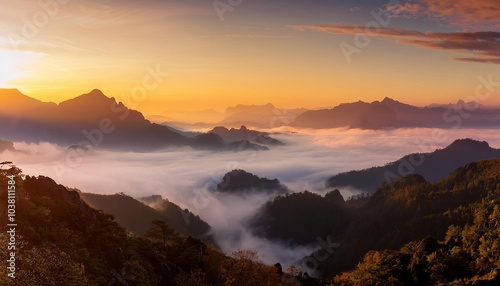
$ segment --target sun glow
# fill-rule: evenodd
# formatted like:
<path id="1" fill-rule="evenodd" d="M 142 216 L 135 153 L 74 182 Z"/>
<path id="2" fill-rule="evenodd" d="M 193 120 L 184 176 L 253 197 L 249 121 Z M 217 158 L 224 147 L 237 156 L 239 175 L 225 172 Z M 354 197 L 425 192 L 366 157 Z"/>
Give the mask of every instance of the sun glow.
<path id="1" fill-rule="evenodd" d="M 10 82 L 23 76 L 26 75 L 26 66 L 34 61 L 36 54 L 31 52 L 16 51 L 4 49 L 0 49 L 0 87 L 19 87 L 9 83 Z"/>

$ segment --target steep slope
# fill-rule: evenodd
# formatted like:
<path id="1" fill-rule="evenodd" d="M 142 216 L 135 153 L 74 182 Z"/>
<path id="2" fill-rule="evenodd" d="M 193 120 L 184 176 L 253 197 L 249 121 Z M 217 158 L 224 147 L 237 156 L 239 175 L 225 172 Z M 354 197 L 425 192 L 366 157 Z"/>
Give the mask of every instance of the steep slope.
<path id="1" fill-rule="evenodd" d="M 28 120 L 37 119 L 37 120 L 44 117 L 48 117 L 50 113 L 56 109 L 57 105 L 53 103 L 46 103 L 26 96 L 16 89 L 0 89 L 0 102 L 3 102 L 0 106 L 0 114 L 16 118 L 24 118 Z"/>
<path id="2" fill-rule="evenodd" d="M 448 175 L 455 169 L 468 163 L 480 160 L 489 159 L 500 158 L 500 149 L 495 149 L 490 147 L 487 142 L 482 142 L 471 139 L 461 139 L 455 141 L 444 149 L 439 149 L 430 153 L 417 153 L 408 155 L 396 161 L 380 167 L 374 167 L 357 171 L 352 171 L 338 174 L 328 179 L 327 186 L 336 188 L 349 186 L 367 192 L 373 192 L 385 182 L 399 176 L 405 176 L 411 174 L 421 174 L 428 182 L 436 182 Z"/>
<path id="3" fill-rule="evenodd" d="M 319 270 L 323 275 L 328 276 L 339 273 L 353 267 L 360 262 L 365 254 L 372 250 L 391 249 L 397 249 L 409 242 L 422 239 L 430 235 L 440 240 L 444 239 L 449 226 L 456 225 L 461 227 L 473 223 L 475 211 L 481 209 L 481 204 L 490 201 L 498 201 L 500 197 L 500 159 L 471 163 L 454 171 L 450 176 L 434 184 L 426 182 L 422 176 L 412 175 L 398 179 L 391 186 L 387 185 L 381 188 L 372 196 L 367 204 L 358 210 L 357 214 L 350 220 L 349 225 L 342 233 L 333 236 L 333 240 L 342 245 L 328 259 L 320 263 Z"/>
<path id="4" fill-rule="evenodd" d="M 500 227 L 500 191 L 499 184 L 500 176 L 500 161 L 484 161 L 477 164 L 472 164 L 458 171 L 444 182 L 457 191 L 461 188 L 468 188 L 469 192 L 480 193 L 482 198 L 460 210 L 463 216 L 468 217 L 467 224 L 463 222 L 454 223 L 448 227 L 445 236 L 440 235 L 439 240 L 429 236 L 419 240 L 412 241 L 396 251 L 390 250 L 371 251 L 366 254 L 362 262 L 353 270 L 336 277 L 335 282 L 339 285 L 368 285 L 385 284 L 389 281 L 393 285 L 500 285 Z"/>
<path id="5" fill-rule="evenodd" d="M 8 199 L 7 193 L 9 176 L 15 176 L 16 196 L 16 248 L 9 251 L 15 251 L 16 270 L 14 279 L 7 276 L 10 271 L 7 267 L 0 267 L 0 285 L 20 285 L 27 286 L 50 285 L 175 285 L 179 286 L 200 285 L 281 285 L 281 276 L 274 266 L 265 265 L 255 259 L 251 252 L 235 252 L 232 257 L 227 256 L 215 248 L 191 237 L 181 237 L 174 232 L 169 225 L 161 221 L 156 221 L 144 238 L 132 235 L 114 221 L 113 216 L 94 209 L 81 200 L 78 193 L 56 183 L 51 178 L 23 176 L 15 166 L 8 166 L 7 170 L 0 167 L 0 203 L 6 207 Z M 7 236 L 7 217 L 5 211 L 0 216 L 0 248 L 6 251 L 12 239 Z M 10 252 L 0 250 L 0 259 L 5 262 L 11 257 Z"/>
<path id="6" fill-rule="evenodd" d="M 84 193 L 80 193 L 81 198 L 88 204 L 93 207 L 101 210 L 114 216 L 117 222 L 124 227 L 140 235 L 144 235 L 151 226 L 151 222 L 155 220 L 160 220 L 164 221 L 173 227 L 179 233 L 209 242 L 213 241 L 209 235 L 210 227 L 208 224 L 187 210 L 183 210 L 175 204 L 165 200 L 155 209 L 129 196 L 123 194 L 107 195 Z"/>

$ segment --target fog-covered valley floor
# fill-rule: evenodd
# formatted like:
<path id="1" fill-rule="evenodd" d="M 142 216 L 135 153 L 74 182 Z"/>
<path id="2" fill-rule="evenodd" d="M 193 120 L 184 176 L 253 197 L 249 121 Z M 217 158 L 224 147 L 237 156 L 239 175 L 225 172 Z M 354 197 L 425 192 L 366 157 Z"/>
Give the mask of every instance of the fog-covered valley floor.
<path id="1" fill-rule="evenodd" d="M 253 236 L 247 225 L 248 221 L 258 210 L 261 205 L 273 198 L 270 194 L 251 194 L 243 196 L 213 193 L 208 190 L 221 181 L 224 174 L 234 169 L 242 169 L 262 177 L 277 178 L 290 189 L 297 192 L 307 190 L 323 194 L 328 191 L 325 187 L 325 181 L 328 177 L 344 171 L 380 165 L 396 160 L 407 154 L 417 152 L 428 152 L 445 147 L 456 139 L 467 138 L 488 142 L 493 147 L 500 148 L 500 133 L 496 130 L 471 130 L 405 129 L 381 131 L 359 130 L 300 130 L 280 129 L 273 137 L 285 143 L 285 146 L 273 147 L 268 151 L 218 152 L 199 151 L 188 149 L 174 149 L 151 153 L 116 152 L 97 150 L 83 157 L 68 156 L 68 149 L 47 143 L 31 144 L 15 142 L 16 153 L 7 151 L 0 155 L 2 161 L 12 161 L 28 175 L 45 175 L 69 187 L 77 188 L 84 192 L 107 194 L 122 192 L 133 197 L 140 197 L 158 194 L 198 215 L 212 226 L 214 235 L 220 247 L 226 252 L 242 248 L 256 249 L 264 263 L 280 262 L 287 265 L 309 254 L 316 246 L 293 248 Z M 357 191 L 345 189 L 340 191 L 346 199 Z"/>

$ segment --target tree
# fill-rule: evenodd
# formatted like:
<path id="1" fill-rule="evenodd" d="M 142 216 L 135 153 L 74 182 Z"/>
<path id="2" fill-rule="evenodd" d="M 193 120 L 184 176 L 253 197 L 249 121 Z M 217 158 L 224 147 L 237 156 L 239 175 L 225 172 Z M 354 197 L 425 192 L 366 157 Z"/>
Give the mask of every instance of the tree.
<path id="1" fill-rule="evenodd" d="M 274 286 L 281 285 L 280 277 L 276 272 L 275 267 L 266 265 L 258 261 L 258 252 L 250 249 L 251 250 L 237 250 L 232 252 L 231 255 L 232 259 L 227 259 L 222 271 L 225 278 L 224 285 L 229 286 L 251 286 L 272 285 Z"/>
<path id="2" fill-rule="evenodd" d="M 206 274 L 201 270 L 200 269 L 196 269 L 189 273 L 179 275 L 179 276 L 176 280 L 178 286 L 207 286 L 211 285 L 205 282 L 206 278 Z"/>
<path id="3" fill-rule="evenodd" d="M 152 221 L 152 227 L 146 232 L 145 237 L 149 238 L 154 241 L 156 242 L 160 242 L 164 245 L 167 245 L 167 243 L 173 241 L 177 241 L 179 238 L 179 236 L 172 227 L 165 222 L 161 220 L 156 220 Z"/>

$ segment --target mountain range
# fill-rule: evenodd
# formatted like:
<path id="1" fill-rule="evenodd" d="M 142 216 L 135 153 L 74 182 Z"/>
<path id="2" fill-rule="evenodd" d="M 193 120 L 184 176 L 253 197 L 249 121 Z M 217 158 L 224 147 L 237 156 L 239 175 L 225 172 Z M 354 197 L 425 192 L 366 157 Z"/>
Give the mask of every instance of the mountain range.
<path id="1" fill-rule="evenodd" d="M 482 142 L 471 139 L 458 139 L 445 148 L 436 150 L 429 153 L 417 153 L 406 155 L 398 160 L 379 167 L 373 167 L 366 169 L 341 173 L 331 177 L 327 180 L 326 185 L 332 188 L 351 187 L 365 192 L 372 193 L 379 187 L 397 177 L 401 177 L 412 174 L 418 174 L 424 177 L 424 179 L 430 182 L 436 182 L 447 176 L 454 170 L 459 167 L 479 160 L 500 158 L 500 149 L 491 148 L 487 142 Z"/>
<path id="2" fill-rule="evenodd" d="M 149 151 L 162 149 L 174 146 L 181 147 L 185 146 L 194 148 L 216 150 L 265 150 L 268 148 L 246 141 L 229 142 L 215 134 L 202 134 L 193 138 L 182 135 L 163 126 L 149 122 L 140 112 L 128 108 L 114 99 L 106 97 L 101 91 L 96 89 L 91 92 L 63 102 L 59 104 L 42 102 L 27 96 L 14 89 L 0 89 L 0 100 L 2 104 L 0 108 L 0 137 L 12 141 L 41 142 L 50 142 L 65 146 L 79 146 L 96 148 L 139 151 Z"/>
<path id="3" fill-rule="evenodd" d="M 308 110 L 304 108 L 289 109 L 287 108 L 280 108 L 270 103 L 263 105 L 247 105 L 239 104 L 229 107 L 222 113 L 217 113 L 218 116 L 210 116 L 211 118 L 222 117 L 222 120 L 204 121 L 198 121 L 192 124 L 193 119 L 189 120 L 181 120 L 187 115 L 192 117 L 199 116 L 206 119 L 205 113 L 188 113 L 175 119 L 158 116 L 148 116 L 148 118 L 163 125 L 173 126 L 178 129 L 189 129 L 212 128 L 215 126 L 222 126 L 228 128 L 238 128 L 243 125 L 250 128 L 267 129 L 289 125 L 298 116 Z"/>
<path id="4" fill-rule="evenodd" d="M 500 125 L 500 110 L 493 108 L 487 108 L 475 102 L 467 102 L 459 101 L 456 105 L 421 107 L 412 106 L 386 97 L 381 101 L 376 101 L 369 103 L 361 101 L 350 103 L 343 103 L 331 109 L 311 110 L 305 112 L 296 117 L 290 125 L 295 127 L 306 128 L 342 128 L 377 129 L 412 128 L 420 127 L 435 128 L 498 128 Z"/>

